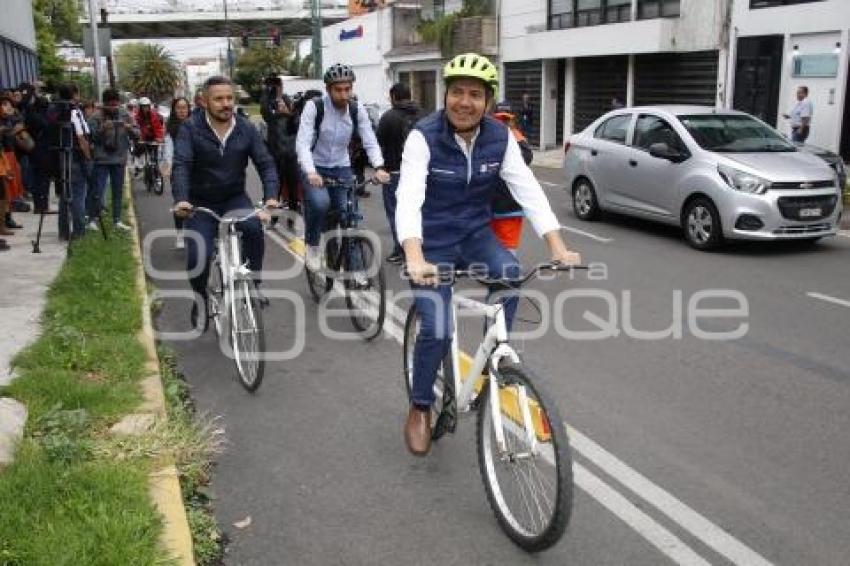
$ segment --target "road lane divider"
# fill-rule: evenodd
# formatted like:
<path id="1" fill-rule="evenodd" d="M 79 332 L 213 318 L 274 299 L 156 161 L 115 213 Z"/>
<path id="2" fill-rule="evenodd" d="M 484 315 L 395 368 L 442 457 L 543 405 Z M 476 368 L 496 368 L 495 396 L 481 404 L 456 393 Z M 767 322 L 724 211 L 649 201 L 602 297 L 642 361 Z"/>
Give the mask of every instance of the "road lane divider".
<path id="1" fill-rule="evenodd" d="M 815 292 L 807 292 L 806 295 L 811 298 L 839 305 L 845 307 L 850 308 L 850 301 Z"/>
<path id="2" fill-rule="evenodd" d="M 602 243 L 609 243 L 613 241 L 613 238 L 602 237 L 580 229 L 564 225 L 561 225 L 560 228 L 565 231 L 582 236 L 589 238 Z"/>

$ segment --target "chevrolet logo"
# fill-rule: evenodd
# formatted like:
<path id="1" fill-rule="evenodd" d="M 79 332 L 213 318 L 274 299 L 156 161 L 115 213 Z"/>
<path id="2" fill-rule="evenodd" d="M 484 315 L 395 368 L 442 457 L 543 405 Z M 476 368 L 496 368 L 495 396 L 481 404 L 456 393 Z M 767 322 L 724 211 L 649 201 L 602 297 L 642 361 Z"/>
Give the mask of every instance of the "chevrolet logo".
<path id="1" fill-rule="evenodd" d="M 814 188 L 814 184 L 810 183 L 801 183 L 799 188 L 805 190 Z"/>

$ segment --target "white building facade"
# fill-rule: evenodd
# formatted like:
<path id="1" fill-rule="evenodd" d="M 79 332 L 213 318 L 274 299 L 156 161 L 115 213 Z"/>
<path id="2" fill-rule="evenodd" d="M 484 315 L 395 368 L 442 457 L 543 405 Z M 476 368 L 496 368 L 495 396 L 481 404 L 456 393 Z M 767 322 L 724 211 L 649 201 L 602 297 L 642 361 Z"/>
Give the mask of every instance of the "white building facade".
<path id="1" fill-rule="evenodd" d="M 0 88 L 16 87 L 22 82 L 32 82 L 38 75 L 38 64 L 36 52 L 36 41 L 32 7 L 32 0 L 2 0 L 3 16 L 0 20 Z"/>
<path id="2" fill-rule="evenodd" d="M 807 86 L 814 110 L 810 137 L 807 142 L 841 153 L 846 161 L 850 161 L 850 106 L 848 100 L 850 58 L 847 51 L 850 46 L 850 0 L 810 0 L 805 2 L 784 0 L 736 0 L 732 14 L 730 46 L 735 64 L 730 70 L 727 97 L 734 107 L 752 113 L 786 133 L 789 129 L 788 122 L 782 117 L 794 104 L 798 86 Z"/>
<path id="3" fill-rule="evenodd" d="M 184 63 L 188 90 L 187 94 L 191 96 L 195 92 L 211 77 L 222 74 L 221 61 L 218 57 L 211 57 L 207 58 L 195 58 L 189 59 Z"/>

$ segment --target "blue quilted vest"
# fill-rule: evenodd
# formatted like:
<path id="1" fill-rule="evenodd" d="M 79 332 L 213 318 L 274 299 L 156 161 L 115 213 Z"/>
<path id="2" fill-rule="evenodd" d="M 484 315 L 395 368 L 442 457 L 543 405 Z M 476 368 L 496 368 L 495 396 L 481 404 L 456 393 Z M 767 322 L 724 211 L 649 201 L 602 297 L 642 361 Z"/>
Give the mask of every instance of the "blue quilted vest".
<path id="1" fill-rule="evenodd" d="M 417 122 L 415 128 L 423 134 L 430 149 L 426 194 L 422 209 L 423 247 L 426 251 L 457 245 L 471 234 L 488 225 L 492 217 L 491 202 L 498 185 L 500 172 L 508 141 L 509 131 L 501 122 L 486 116 L 480 126 L 479 134 L 473 146 L 470 177 L 468 160 L 458 143 L 443 111 L 437 111 Z"/>

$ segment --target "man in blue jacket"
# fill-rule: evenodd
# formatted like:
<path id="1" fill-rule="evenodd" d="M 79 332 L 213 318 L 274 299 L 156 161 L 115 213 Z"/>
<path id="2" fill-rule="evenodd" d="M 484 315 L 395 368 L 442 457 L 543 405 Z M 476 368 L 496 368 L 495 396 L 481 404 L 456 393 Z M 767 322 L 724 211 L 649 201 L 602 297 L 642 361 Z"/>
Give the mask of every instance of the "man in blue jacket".
<path id="1" fill-rule="evenodd" d="M 193 206 L 205 206 L 222 216 L 234 210 L 251 211 L 254 207 L 245 189 L 245 171 L 250 157 L 259 173 L 263 186 L 264 202 L 267 207 L 276 207 L 279 184 L 275 164 L 257 130 L 249 121 L 234 112 L 234 85 L 228 78 L 211 76 L 204 85 L 204 111 L 193 114 L 180 129 L 174 148 L 172 186 L 176 214 L 187 218 L 184 230 L 197 232 L 202 245 L 198 245 L 198 238 L 189 238 L 187 242 L 187 267 L 190 274 L 203 264 L 199 275 L 190 279 L 191 287 L 206 303 L 206 286 L 214 239 L 218 229 L 217 220 L 206 214 L 189 215 Z M 243 256 L 248 260 L 248 266 L 258 277 L 262 270 L 264 250 L 264 236 L 261 223 L 269 220 L 268 214 L 262 211 L 258 216 L 236 225 L 242 235 Z M 198 301 L 192 307 L 192 326 L 198 328 Z"/>

